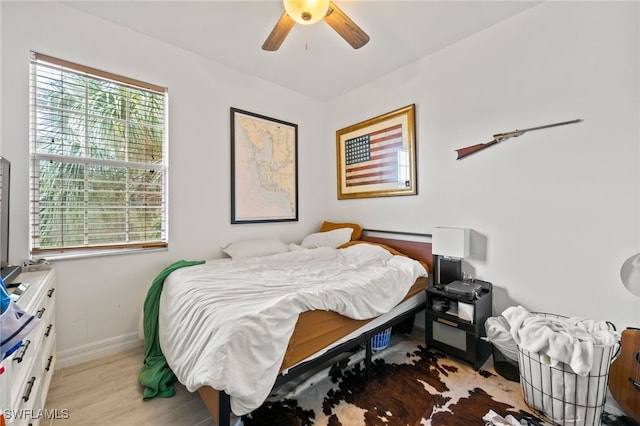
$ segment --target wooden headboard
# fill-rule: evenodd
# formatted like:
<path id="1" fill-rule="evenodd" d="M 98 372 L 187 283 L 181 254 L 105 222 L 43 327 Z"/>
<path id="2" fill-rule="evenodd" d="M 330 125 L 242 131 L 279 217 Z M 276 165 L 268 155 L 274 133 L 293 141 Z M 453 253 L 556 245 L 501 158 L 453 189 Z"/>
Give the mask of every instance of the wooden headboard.
<path id="1" fill-rule="evenodd" d="M 429 272 L 433 272 L 432 243 L 424 240 L 432 238 L 430 234 L 386 231 L 364 229 L 361 240 L 384 244 L 428 265 Z M 376 233 L 389 234 L 391 237 L 382 237 L 370 235 Z M 392 238 L 393 235 L 401 236 L 407 239 Z M 410 239 L 414 236 L 414 240 Z"/>

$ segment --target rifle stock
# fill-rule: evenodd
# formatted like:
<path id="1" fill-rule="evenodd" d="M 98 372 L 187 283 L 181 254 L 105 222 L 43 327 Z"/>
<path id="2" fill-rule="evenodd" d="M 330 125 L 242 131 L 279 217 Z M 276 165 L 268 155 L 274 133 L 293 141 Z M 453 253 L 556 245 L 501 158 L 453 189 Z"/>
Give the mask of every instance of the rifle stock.
<path id="1" fill-rule="evenodd" d="M 482 150 L 489 147 L 499 142 L 495 139 L 486 143 L 482 143 L 470 146 L 456 150 L 458 154 L 457 161 L 465 157 L 474 153 Z"/>

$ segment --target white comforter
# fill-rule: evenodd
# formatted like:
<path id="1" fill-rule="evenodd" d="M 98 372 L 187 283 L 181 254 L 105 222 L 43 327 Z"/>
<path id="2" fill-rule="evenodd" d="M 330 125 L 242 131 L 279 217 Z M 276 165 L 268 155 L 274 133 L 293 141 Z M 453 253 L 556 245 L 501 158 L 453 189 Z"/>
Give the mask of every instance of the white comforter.
<path id="1" fill-rule="evenodd" d="M 205 385 L 227 392 L 231 397 L 231 409 L 237 415 L 243 415 L 259 407 L 268 395 L 275 381 L 300 312 L 317 309 L 334 311 L 355 319 L 368 319 L 385 313 L 401 301 L 417 278 L 426 275 L 425 269 L 416 261 L 400 256 L 394 256 L 382 248 L 365 243 L 338 250 L 326 248 L 298 250 L 270 256 L 237 260 L 221 259 L 174 271 L 165 281 L 160 303 L 159 324 L 161 347 L 169 365 L 181 382 L 192 392 Z"/>

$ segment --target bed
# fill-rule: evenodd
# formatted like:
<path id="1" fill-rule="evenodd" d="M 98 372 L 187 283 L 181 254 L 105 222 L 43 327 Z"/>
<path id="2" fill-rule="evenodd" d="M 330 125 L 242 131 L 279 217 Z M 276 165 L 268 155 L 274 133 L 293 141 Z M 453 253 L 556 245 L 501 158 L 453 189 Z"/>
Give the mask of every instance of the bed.
<path id="1" fill-rule="evenodd" d="M 424 292 L 431 267 L 431 245 L 426 234 L 404 234 L 399 238 L 379 237 L 387 231 L 366 231 L 338 249 L 323 246 L 291 248 L 271 255 L 217 260 L 174 271 L 166 279 L 160 300 L 159 339 L 168 364 L 189 391 L 197 390 L 217 425 L 231 425 L 231 411 L 239 416 L 256 409 L 273 388 L 319 365 L 339 353 L 364 343 L 366 352 L 365 361 L 367 369 L 371 358 L 371 337 L 390 326 L 411 320 L 415 314 L 424 309 Z M 333 229 L 322 234 L 322 238 L 335 233 Z"/>

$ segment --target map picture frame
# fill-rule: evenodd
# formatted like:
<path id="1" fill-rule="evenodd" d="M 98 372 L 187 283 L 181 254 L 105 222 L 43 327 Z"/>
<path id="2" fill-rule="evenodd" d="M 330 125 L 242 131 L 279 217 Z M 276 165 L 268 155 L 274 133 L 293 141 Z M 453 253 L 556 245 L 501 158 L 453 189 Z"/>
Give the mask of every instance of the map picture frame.
<path id="1" fill-rule="evenodd" d="M 277 222 L 298 221 L 298 128 L 296 124 L 231 107 L 230 111 L 231 159 L 231 224 Z"/>
<path id="2" fill-rule="evenodd" d="M 337 199 L 349 199 L 409 195 L 417 195 L 415 119 L 415 103 L 406 106 L 356 124 L 341 129 L 336 132 L 337 178 Z"/>

